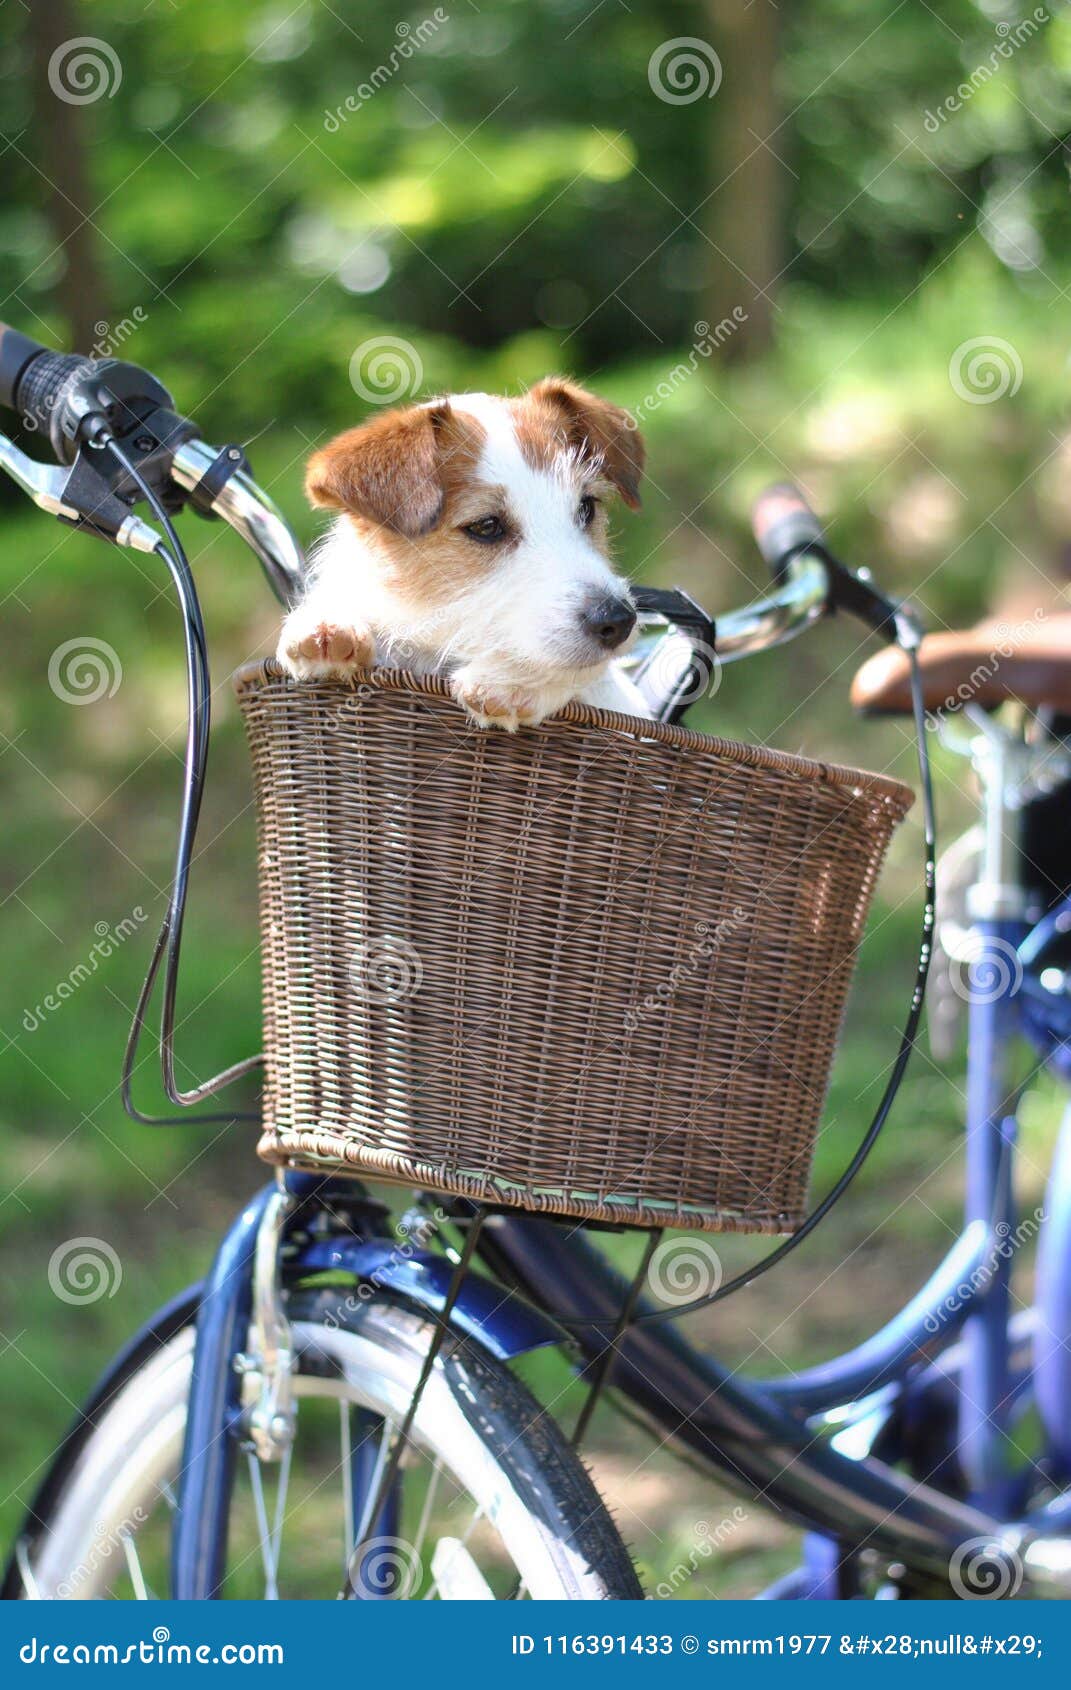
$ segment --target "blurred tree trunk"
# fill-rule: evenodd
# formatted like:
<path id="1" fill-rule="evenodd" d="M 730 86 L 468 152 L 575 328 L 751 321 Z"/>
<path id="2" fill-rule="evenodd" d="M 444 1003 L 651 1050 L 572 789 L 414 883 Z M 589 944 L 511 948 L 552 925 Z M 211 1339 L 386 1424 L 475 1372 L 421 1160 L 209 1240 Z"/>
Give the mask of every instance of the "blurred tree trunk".
<path id="1" fill-rule="evenodd" d="M 55 50 L 83 32 L 67 0 L 32 0 L 28 8 L 28 28 L 32 51 L 33 109 L 32 145 L 28 150 L 46 180 L 40 183 L 53 242 L 64 251 L 65 267 L 55 289 L 56 301 L 67 321 L 71 348 L 85 353 L 99 336 L 93 325 L 107 314 L 95 232 L 89 217 L 94 205 L 86 164 L 85 137 L 89 125 L 88 106 L 61 100 L 49 84 L 49 64 Z"/>
<path id="2" fill-rule="evenodd" d="M 711 181 L 717 186 L 705 209 L 706 233 L 717 250 L 707 252 L 709 275 L 706 297 L 711 326 L 732 317 L 734 307 L 747 312 L 747 321 L 723 343 L 723 355 L 734 360 L 753 356 L 770 344 L 773 332 L 775 279 L 784 261 L 783 225 L 787 168 L 776 155 L 787 145 L 785 131 L 775 132 L 781 116 L 775 85 L 779 39 L 779 12 L 771 0 L 706 0 L 712 42 L 722 59 L 722 82 L 711 103 Z"/>

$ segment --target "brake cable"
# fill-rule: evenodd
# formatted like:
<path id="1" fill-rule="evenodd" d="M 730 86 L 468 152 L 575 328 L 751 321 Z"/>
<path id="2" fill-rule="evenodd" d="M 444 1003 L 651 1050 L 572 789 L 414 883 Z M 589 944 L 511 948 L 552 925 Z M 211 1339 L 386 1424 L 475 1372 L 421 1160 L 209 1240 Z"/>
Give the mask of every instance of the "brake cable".
<path id="1" fill-rule="evenodd" d="M 557 1319 L 560 1326 L 569 1331 L 613 1330 L 608 1349 L 613 1351 L 632 1328 L 659 1324 L 696 1313 L 747 1287 L 783 1261 L 809 1237 L 847 1191 L 869 1157 L 889 1117 L 918 1034 L 931 958 L 935 915 L 936 864 L 936 829 L 931 767 L 927 738 L 925 704 L 916 637 L 907 638 L 905 630 L 899 627 L 895 643 L 906 652 L 910 667 L 910 684 L 921 795 L 924 842 L 924 900 L 917 964 L 910 1003 L 890 1076 L 873 1117 L 850 1162 L 832 1188 L 790 1237 L 750 1267 L 741 1271 L 709 1294 L 680 1306 L 634 1314 L 623 1323 L 621 1316 Z M 605 1368 L 594 1388 L 607 1382 Z"/>
<path id="2" fill-rule="evenodd" d="M 96 435 L 93 446 L 110 452 L 145 500 L 166 537 L 155 549 L 171 574 L 182 618 L 187 670 L 187 731 L 182 798 L 176 859 L 168 905 L 136 1004 L 122 1064 L 121 1095 L 125 1112 L 140 1125 L 163 1126 L 195 1124 L 230 1124 L 261 1119 L 259 1112 L 159 1116 L 145 1115 L 134 1104 L 132 1094 L 134 1068 L 151 998 L 161 967 L 165 965 L 159 1041 L 162 1082 L 168 1101 L 186 1110 L 263 1065 L 262 1053 L 242 1060 L 190 1090 L 180 1090 L 175 1077 L 174 1040 L 178 974 L 191 860 L 205 783 L 210 727 L 210 681 L 205 628 L 193 575 L 183 545 L 161 500 L 108 430 Z"/>

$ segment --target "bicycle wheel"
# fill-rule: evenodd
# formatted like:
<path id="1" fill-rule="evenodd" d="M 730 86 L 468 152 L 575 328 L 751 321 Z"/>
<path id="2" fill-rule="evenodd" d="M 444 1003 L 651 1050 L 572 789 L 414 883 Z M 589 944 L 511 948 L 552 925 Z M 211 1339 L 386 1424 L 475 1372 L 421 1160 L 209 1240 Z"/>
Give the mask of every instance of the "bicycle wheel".
<path id="1" fill-rule="evenodd" d="M 378 1522 L 355 1573 L 364 1597 L 623 1599 L 643 1597 L 629 1555 L 579 1459 L 524 1384 L 472 1343 L 448 1338 L 421 1400 L 388 1520 Z M 296 1352 L 297 1436 L 289 1459 L 262 1467 L 250 1450 L 240 1460 L 230 1515 L 224 1597 L 332 1597 L 341 1589 L 355 1539 L 354 1474 L 360 1464 L 383 1458 L 390 1433 L 405 1413 L 434 1329 L 424 1317 L 383 1297 L 351 1308 L 334 1289 L 297 1293 L 289 1300 Z M 22 1594 L 44 1598 L 166 1595 L 170 1513 L 175 1504 L 193 1349 L 193 1328 L 187 1326 L 126 1382 L 100 1414 L 45 1520 L 17 1548 Z"/>

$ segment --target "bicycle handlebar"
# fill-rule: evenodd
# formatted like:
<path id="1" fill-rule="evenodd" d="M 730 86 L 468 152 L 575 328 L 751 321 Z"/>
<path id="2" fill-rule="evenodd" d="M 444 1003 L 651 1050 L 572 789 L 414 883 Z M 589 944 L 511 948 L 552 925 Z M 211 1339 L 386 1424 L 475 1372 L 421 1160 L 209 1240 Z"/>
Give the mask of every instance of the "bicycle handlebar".
<path id="1" fill-rule="evenodd" d="M 149 476 L 164 505 L 173 511 L 188 499 L 204 515 L 218 515 L 237 531 L 260 560 L 273 590 L 283 603 L 292 603 L 302 590 L 306 564 L 300 547 L 270 498 L 255 484 L 240 447 L 217 449 L 203 442 L 196 424 L 174 412 L 172 395 L 146 370 L 129 362 L 54 352 L 0 322 L 0 405 L 18 412 L 25 427 L 46 437 L 59 469 L 29 459 L 0 434 L 0 468 L 6 469 L 43 509 L 121 542 L 153 550 L 153 532 L 134 518 L 124 521 L 137 492 L 127 477 L 112 485 L 120 500 L 112 503 L 110 525 L 104 521 L 105 503 L 98 489 L 75 491 L 78 472 L 66 467 L 78 465 L 81 446 L 111 434 L 124 441 L 141 471 Z"/>
<path id="2" fill-rule="evenodd" d="M 120 360 L 90 358 L 54 352 L 0 322 L 0 404 L 18 410 L 29 427 L 46 432 L 59 465 L 75 464 L 80 446 L 98 430 L 125 437 L 144 427 L 143 419 L 152 418 L 152 455 L 173 509 L 188 498 L 205 514 L 218 514 L 233 527 L 258 555 L 277 597 L 292 602 L 303 586 L 304 560 L 300 547 L 271 501 L 253 481 L 239 447 L 217 451 L 200 439 L 197 426 L 173 412 L 171 395 L 147 370 Z M 773 594 L 717 619 L 715 650 L 719 660 L 730 661 L 771 648 L 796 635 L 828 611 L 844 608 L 889 638 L 902 633 L 903 613 L 871 585 L 866 571 L 855 574 L 839 563 L 829 551 L 819 520 L 797 488 L 783 482 L 768 489 L 757 501 L 752 516 L 756 542 L 776 582 Z M 695 628 L 681 618 L 679 634 L 709 656 L 701 612 Z M 68 518 L 60 492 L 50 484 L 46 492 L 52 512 Z M 2 464 L 27 486 L 26 459 L 23 465 Z M 130 488 L 119 488 L 129 502 Z"/>
<path id="3" fill-rule="evenodd" d="M 0 406 L 11 409 L 17 409 L 17 392 L 21 377 L 28 364 L 42 355 L 51 356 L 43 346 L 4 323 L 0 323 Z"/>
<path id="4" fill-rule="evenodd" d="M 757 499 L 752 512 L 752 527 L 758 547 L 775 580 L 781 580 L 791 559 L 803 550 L 825 549 L 825 539 L 819 520 L 800 491 L 789 483 L 779 483 L 768 488 Z"/>
<path id="5" fill-rule="evenodd" d="M 789 483 L 779 483 L 767 489 L 756 501 L 751 520 L 757 544 L 775 580 L 791 593 L 792 583 L 818 564 L 826 576 L 825 609 L 833 612 L 842 610 L 856 617 L 886 639 L 917 647 L 922 631 L 908 611 L 873 586 L 868 569 L 853 571 L 838 561 L 829 548 L 821 524 L 801 492 Z"/>

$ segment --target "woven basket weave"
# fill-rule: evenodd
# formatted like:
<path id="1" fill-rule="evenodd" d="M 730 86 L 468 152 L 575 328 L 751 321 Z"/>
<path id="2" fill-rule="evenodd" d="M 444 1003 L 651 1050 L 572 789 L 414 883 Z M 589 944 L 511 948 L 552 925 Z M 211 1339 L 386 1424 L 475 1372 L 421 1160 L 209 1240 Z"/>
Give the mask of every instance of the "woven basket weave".
<path id="1" fill-rule="evenodd" d="M 266 1075 L 261 1155 L 270 1162 L 359 1173 L 519 1208 L 622 1223 L 770 1233 L 794 1230 L 804 1216 L 812 1151 L 857 944 L 888 839 L 911 803 L 910 789 L 886 779 L 573 705 L 551 723 L 513 736 L 476 730 L 450 699 L 444 683 L 379 670 L 352 688 L 331 682 L 293 686 L 271 662 L 241 671 L 236 686 L 253 754 L 259 819 Z"/>

